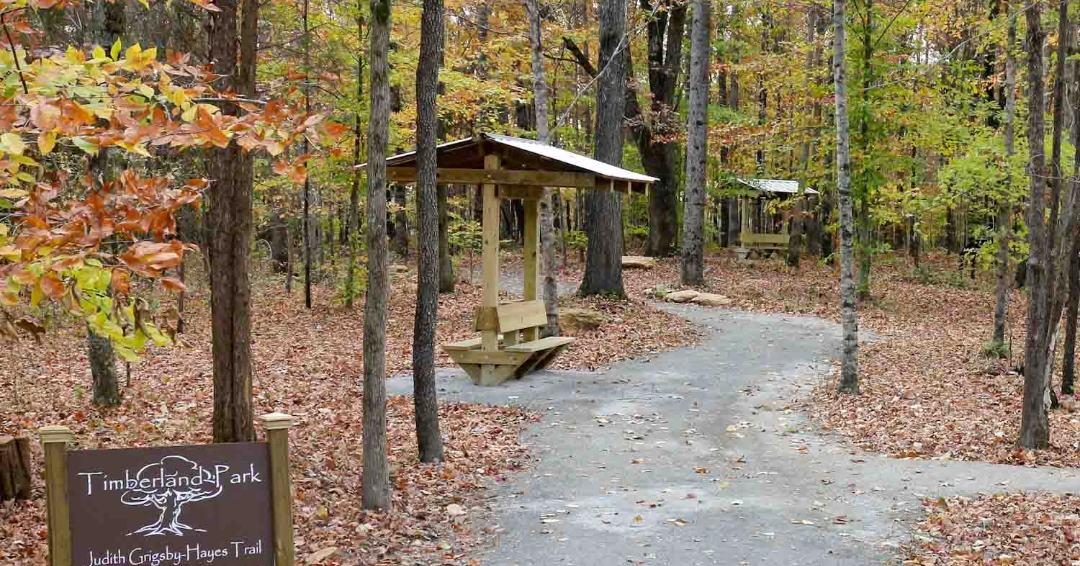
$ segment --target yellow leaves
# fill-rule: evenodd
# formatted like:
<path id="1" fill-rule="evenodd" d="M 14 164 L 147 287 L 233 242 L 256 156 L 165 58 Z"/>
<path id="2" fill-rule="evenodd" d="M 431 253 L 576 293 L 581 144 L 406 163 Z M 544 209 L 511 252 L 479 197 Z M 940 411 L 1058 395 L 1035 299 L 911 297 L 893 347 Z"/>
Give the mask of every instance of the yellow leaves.
<path id="1" fill-rule="evenodd" d="M 0 197 L 11 199 L 17 199 L 25 197 L 29 194 L 28 191 L 20 189 L 4 189 L 0 191 Z"/>
<path id="2" fill-rule="evenodd" d="M 140 44 L 136 43 L 125 51 L 125 56 L 123 61 L 121 61 L 121 68 L 128 71 L 137 72 L 154 63 L 156 59 L 156 48 L 152 48 L 143 50 Z"/>
<path id="3" fill-rule="evenodd" d="M 10 154 L 18 155 L 22 155 L 25 150 L 25 144 L 19 135 L 13 132 L 7 132 L 7 133 L 0 135 L 0 149 Z"/>
<path id="4" fill-rule="evenodd" d="M 92 58 L 88 63 L 94 64 L 106 62 L 111 61 L 104 49 L 100 46 L 95 46 L 92 52 Z"/>
<path id="5" fill-rule="evenodd" d="M 110 51 L 110 55 L 111 59 L 116 60 L 119 56 L 122 46 L 120 39 L 118 38 L 111 47 Z"/>
<path id="6" fill-rule="evenodd" d="M 56 134 L 53 132 L 43 132 L 38 135 L 37 142 L 38 148 L 41 155 L 47 155 L 52 152 L 56 144 Z"/>

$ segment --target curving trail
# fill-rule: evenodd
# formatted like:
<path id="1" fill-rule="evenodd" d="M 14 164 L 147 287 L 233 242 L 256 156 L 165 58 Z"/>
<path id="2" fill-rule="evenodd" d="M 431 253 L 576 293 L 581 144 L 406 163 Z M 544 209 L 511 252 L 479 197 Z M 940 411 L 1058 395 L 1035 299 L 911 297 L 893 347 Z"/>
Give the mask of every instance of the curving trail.
<path id="1" fill-rule="evenodd" d="M 903 461 L 857 452 L 843 440 L 819 433 L 793 405 L 827 374 L 840 342 L 839 326 L 814 318 L 761 315 L 689 306 L 663 306 L 708 329 L 703 345 L 617 365 L 603 373 L 543 372 L 498 388 L 476 388 L 457 370 L 440 373 L 440 397 L 493 404 L 517 404 L 544 414 L 543 420 L 529 429 L 522 441 L 531 444 L 537 459 L 529 470 L 492 489 L 487 511 L 470 515 L 476 528 L 499 526 L 490 546 L 480 557 L 484 564 L 553 566 L 666 565 L 866 565 L 896 563 L 897 547 L 911 539 L 909 524 L 921 515 L 920 497 L 1026 490 L 1075 491 L 1080 483 L 1080 469 L 1034 469 L 967 462 Z M 409 394 L 411 379 L 400 377 L 388 381 L 391 394 Z"/>

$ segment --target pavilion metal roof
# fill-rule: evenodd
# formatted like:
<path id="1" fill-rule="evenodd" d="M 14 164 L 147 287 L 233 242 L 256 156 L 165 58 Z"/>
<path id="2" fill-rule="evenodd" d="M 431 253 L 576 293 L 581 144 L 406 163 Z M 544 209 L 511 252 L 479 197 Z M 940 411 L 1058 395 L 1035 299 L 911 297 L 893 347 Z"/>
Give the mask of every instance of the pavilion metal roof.
<path id="1" fill-rule="evenodd" d="M 740 178 L 736 180 L 742 184 L 747 186 L 756 191 L 778 194 L 799 194 L 799 182 L 791 180 L 761 179 L 744 179 Z M 820 194 L 815 190 L 808 187 L 803 190 L 804 194 Z"/>
<path id="2" fill-rule="evenodd" d="M 483 158 L 481 153 L 473 150 L 478 146 L 482 145 L 506 147 L 526 157 L 538 158 L 544 162 L 544 169 L 586 173 L 592 173 L 601 179 L 642 184 L 649 184 L 657 182 L 657 178 L 635 172 L 615 166 L 534 140 L 486 133 L 482 133 L 469 138 L 445 143 L 437 146 L 438 167 L 472 168 L 483 169 Z M 415 166 L 417 152 L 413 151 L 393 156 L 387 159 L 387 167 L 410 167 Z M 510 168 L 516 168 L 514 163 L 509 163 Z"/>

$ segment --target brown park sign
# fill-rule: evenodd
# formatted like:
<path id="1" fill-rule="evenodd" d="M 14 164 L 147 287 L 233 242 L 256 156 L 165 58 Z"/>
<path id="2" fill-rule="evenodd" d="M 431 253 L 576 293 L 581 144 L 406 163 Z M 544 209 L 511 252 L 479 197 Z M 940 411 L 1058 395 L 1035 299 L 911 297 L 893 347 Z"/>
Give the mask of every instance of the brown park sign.
<path id="1" fill-rule="evenodd" d="M 69 428 L 55 425 L 39 428 L 45 459 L 47 537 L 50 566 L 295 566 L 295 554 L 289 466 L 288 430 L 296 423 L 291 415 L 271 412 L 258 418 L 265 431 L 266 442 L 104 450 L 68 451 L 68 444 L 76 439 Z"/>
<path id="2" fill-rule="evenodd" d="M 247 443 L 131 449 L 68 451 L 68 488 L 73 566 L 271 566 L 275 563 L 271 511 L 271 482 L 267 443 Z"/>

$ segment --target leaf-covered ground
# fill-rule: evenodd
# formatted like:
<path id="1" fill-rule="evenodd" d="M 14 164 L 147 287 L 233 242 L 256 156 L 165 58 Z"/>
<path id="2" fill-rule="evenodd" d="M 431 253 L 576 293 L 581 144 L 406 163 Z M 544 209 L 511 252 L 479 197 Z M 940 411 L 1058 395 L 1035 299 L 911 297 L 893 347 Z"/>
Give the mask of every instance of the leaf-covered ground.
<path id="1" fill-rule="evenodd" d="M 1023 377 L 1012 369 L 1022 362 L 1027 295 L 1014 291 L 1009 307 L 1012 360 L 990 360 L 981 353 L 992 334 L 993 285 L 989 274 L 981 273 L 975 283 L 956 272 L 956 256 L 925 257 L 922 270 L 915 271 L 907 259 L 881 258 L 873 271 L 871 302 L 859 304 L 859 328 L 874 339 L 860 347 L 861 396 L 857 399 L 836 398 L 832 380 L 817 388 L 808 410 L 824 428 L 847 436 L 859 447 L 900 457 L 949 458 L 1011 464 L 1080 467 L 1080 412 L 1073 412 L 1080 399 L 1062 397 L 1063 409 L 1051 412 L 1051 449 L 1027 453 L 1016 448 L 1021 412 Z M 707 262 L 706 280 L 710 290 L 730 297 L 735 308 L 764 312 L 816 315 L 839 322 L 839 277 L 837 268 L 805 260 L 798 272 L 775 260 L 746 263 L 718 257 Z M 666 260 L 653 270 L 626 270 L 627 291 L 639 297 L 660 286 L 676 288 L 678 280 L 678 260 Z M 1060 384 L 1060 355 L 1054 380 Z"/>
<path id="2" fill-rule="evenodd" d="M 484 536 L 449 505 L 476 505 L 481 487 L 527 465 L 527 447 L 519 444 L 519 431 L 533 416 L 512 408 L 443 403 L 440 416 L 448 460 L 440 465 L 421 465 L 417 462 L 411 398 L 389 399 L 389 433 L 395 510 L 388 514 L 363 513 L 359 508 L 361 448 L 362 301 L 351 311 L 336 305 L 331 291 L 315 286 L 315 309 L 304 310 L 299 283 L 291 299 L 282 292 L 280 280 L 262 275 L 255 282 L 253 339 L 255 414 L 282 410 L 298 417 L 301 424 L 290 433 L 299 563 L 394 564 L 427 561 L 462 563 L 465 550 Z M 186 332 L 180 347 L 149 350 L 131 369 L 132 378 L 120 409 L 99 410 L 92 408 L 89 370 L 83 333 L 58 317 L 43 344 L 26 341 L 0 351 L 0 392 L 3 396 L 0 433 L 27 433 L 47 424 L 63 424 L 75 432 L 79 448 L 142 446 L 210 442 L 212 382 L 207 288 L 199 283 L 190 285 Z M 699 334 L 686 321 L 651 308 L 641 301 L 565 298 L 565 303 L 595 308 L 607 314 L 608 321 L 600 330 L 581 334 L 556 367 L 587 370 L 695 342 Z M 39 480 L 32 501 L 0 504 L 0 564 L 7 566 L 39 566 L 46 563 L 44 492 Z M 410 370 L 415 281 L 408 273 L 396 275 L 388 325 L 387 371 L 392 375 Z M 481 289 L 462 283 L 457 294 L 440 297 L 439 343 L 472 337 L 472 308 L 480 303 Z M 452 367 L 449 358 L 440 353 L 438 365 Z"/>
<path id="3" fill-rule="evenodd" d="M 945 498 L 924 501 L 927 518 L 919 524 L 918 543 L 905 550 L 904 565 L 921 566 L 1070 566 L 1080 563 L 1080 496 L 1039 493 L 1032 494 L 1014 493 L 981 496 L 975 499 L 961 498 Z"/>

